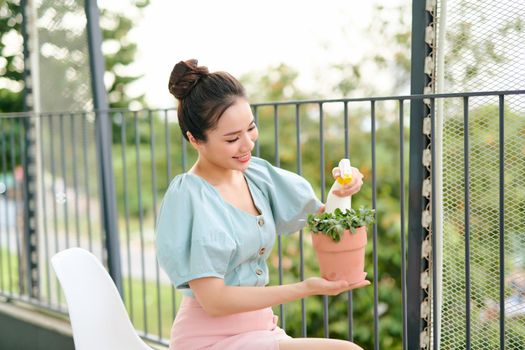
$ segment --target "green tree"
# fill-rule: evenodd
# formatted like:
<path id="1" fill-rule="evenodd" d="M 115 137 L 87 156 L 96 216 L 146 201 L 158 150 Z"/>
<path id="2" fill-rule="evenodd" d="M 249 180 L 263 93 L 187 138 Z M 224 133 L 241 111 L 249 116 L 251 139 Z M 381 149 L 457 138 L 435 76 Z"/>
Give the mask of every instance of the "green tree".
<path id="1" fill-rule="evenodd" d="M 514 80 L 509 74 L 501 68 L 510 63 L 510 68 L 518 69 L 521 64 L 521 58 L 517 52 L 513 50 L 516 44 L 523 42 L 522 37 L 525 27 L 523 16 L 511 13 L 504 13 L 510 10 L 494 4 L 490 1 L 485 0 L 477 2 L 474 6 L 470 1 L 462 0 L 455 4 L 456 13 L 451 13 L 446 33 L 446 41 L 449 47 L 445 55 L 445 66 L 450 68 L 444 70 L 447 89 L 454 91 L 467 91 L 485 89 L 517 89 L 521 87 L 519 79 Z"/>
<path id="2" fill-rule="evenodd" d="M 38 4 L 37 14 L 40 18 L 44 17 L 47 19 L 38 25 L 43 26 L 39 33 L 42 97 L 46 101 L 43 105 L 44 111 L 89 109 L 90 90 L 87 49 L 86 28 L 82 26 L 85 11 L 81 4 L 74 2 L 44 0 Z M 103 44 L 107 78 L 111 83 L 107 88 L 111 108 L 141 108 L 146 106 L 143 95 L 131 96 L 129 86 L 136 82 L 141 76 L 128 73 L 137 51 L 137 45 L 129 39 L 129 33 L 135 21 L 140 18 L 142 10 L 149 4 L 149 0 L 133 0 L 129 6 L 138 10 L 134 12 L 128 8 L 127 12 L 136 14 L 130 19 L 124 13 L 114 10 L 102 9 L 100 19 L 103 36 Z M 0 0 L 0 50 L 2 54 L 0 61 L 0 70 L 2 77 L 0 84 L 0 112 L 17 112 L 23 109 L 24 64 L 22 32 L 22 10 L 19 0 Z M 79 19 L 74 25 L 69 24 L 64 18 L 64 14 Z M 57 91 L 61 97 L 57 99 Z"/>
<path id="3" fill-rule="evenodd" d="M 133 42 L 129 39 L 129 32 L 142 14 L 142 10 L 149 5 L 149 0 L 133 0 L 130 5 L 138 11 L 132 12 L 130 8 L 126 10 L 127 14 L 132 13 L 132 17 L 119 12 L 105 8 L 101 8 L 101 25 L 103 37 L 103 49 L 105 61 L 106 76 L 111 82 L 107 88 L 110 108 L 138 109 L 147 107 L 143 93 L 137 96 L 132 96 L 129 87 L 143 76 L 141 74 L 137 75 L 131 74 L 127 71 L 134 62 L 137 51 L 137 43 Z"/>
<path id="4" fill-rule="evenodd" d="M 409 2 L 403 4 L 389 7 L 378 4 L 374 5 L 372 19 L 363 34 L 363 39 L 373 44 L 372 48 L 364 53 L 362 57 L 351 61 L 344 61 L 333 63 L 330 68 L 342 77 L 333 87 L 333 91 L 336 95 L 349 96 L 357 95 L 361 96 L 388 95 L 406 93 L 409 89 L 410 76 L 411 32 Z"/>
<path id="5" fill-rule="evenodd" d="M 15 112 L 22 111 L 23 107 L 23 69 L 22 40 L 21 29 L 22 17 L 20 7 L 20 2 L 16 0 L 0 0 L 0 50 L 1 54 L 0 63 L 0 95 L 0 112 Z M 8 42 L 12 46 L 6 46 Z"/>

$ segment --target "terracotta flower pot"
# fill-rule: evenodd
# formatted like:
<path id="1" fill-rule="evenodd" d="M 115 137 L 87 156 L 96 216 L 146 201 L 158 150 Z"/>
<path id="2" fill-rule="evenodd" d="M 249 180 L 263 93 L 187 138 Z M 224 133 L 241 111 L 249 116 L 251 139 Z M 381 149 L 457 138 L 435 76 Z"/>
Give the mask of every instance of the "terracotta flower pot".
<path id="1" fill-rule="evenodd" d="M 366 226 L 357 228 L 355 234 L 346 229 L 339 242 L 335 242 L 328 236 L 321 233 L 311 234 L 313 244 L 317 257 L 320 269 L 320 273 L 322 277 L 328 280 L 345 280 L 352 284 L 362 281 L 365 275 L 364 270 L 365 249 L 367 242 L 367 237 Z"/>

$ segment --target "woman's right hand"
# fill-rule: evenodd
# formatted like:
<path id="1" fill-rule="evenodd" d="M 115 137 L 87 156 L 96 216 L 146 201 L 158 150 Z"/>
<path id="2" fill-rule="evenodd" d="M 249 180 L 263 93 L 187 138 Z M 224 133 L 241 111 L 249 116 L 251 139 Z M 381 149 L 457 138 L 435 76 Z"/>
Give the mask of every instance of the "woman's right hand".
<path id="1" fill-rule="evenodd" d="M 310 277 L 303 281 L 308 294 L 311 295 L 337 295 L 343 292 L 358 288 L 364 287 L 370 285 L 370 281 L 364 279 L 366 276 L 366 272 L 363 277 L 363 280 L 354 284 L 349 284 L 346 280 L 330 281 L 320 277 Z"/>

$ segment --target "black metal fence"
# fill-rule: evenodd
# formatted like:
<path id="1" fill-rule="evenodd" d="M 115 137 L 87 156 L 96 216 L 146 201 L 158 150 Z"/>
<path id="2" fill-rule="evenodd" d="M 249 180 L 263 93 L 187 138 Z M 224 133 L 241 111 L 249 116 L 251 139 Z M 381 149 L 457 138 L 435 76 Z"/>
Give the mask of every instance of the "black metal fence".
<path id="1" fill-rule="evenodd" d="M 474 135 L 469 136 L 469 100 L 495 96 L 499 127 L 496 145 L 500 152 L 499 183 L 499 296 L 496 321 L 499 325 L 499 348 L 519 349 L 508 345 L 525 336 L 522 332 L 509 332 L 510 327 L 523 325 L 524 318 L 510 319 L 505 316 L 506 300 L 512 293 L 506 279 L 505 219 L 510 213 L 505 207 L 505 118 L 508 113 L 525 120 L 524 90 L 468 93 L 276 102 L 253 104 L 253 112 L 261 134 L 253 153 L 277 166 L 299 173 L 311 183 L 322 201 L 332 181 L 329 171 L 341 157 L 348 157 L 365 175 L 365 185 L 353 201 L 354 206 L 367 205 L 376 209 L 377 221 L 369 230 L 371 241 L 367 255 L 367 270 L 373 286 L 336 297 L 313 297 L 275 307 L 281 326 L 292 336 L 319 336 L 352 339 L 365 348 L 384 349 L 408 349 L 407 339 L 430 330 L 428 339 L 421 337 L 420 343 L 438 348 L 441 326 L 438 321 L 450 305 L 442 302 L 440 284 L 448 278 L 442 271 L 448 265 L 431 264 L 444 256 L 433 233 L 425 256 L 420 229 L 461 237 L 465 264 L 462 289 L 464 305 L 454 312 L 465 331 L 457 337 L 471 345 L 472 295 L 470 268 L 477 262 L 471 259 L 469 217 L 471 163 L 468 149 Z M 48 262 L 54 253 L 71 246 L 85 247 L 99 256 L 109 269 L 120 290 L 134 325 L 145 338 L 165 345 L 181 298 L 157 265 L 154 247 L 154 230 L 158 207 L 163 194 L 174 175 L 186 171 L 197 156 L 180 135 L 175 109 L 158 110 L 86 112 L 0 115 L 0 295 L 6 301 L 21 301 L 64 314 L 68 312 L 61 290 Z M 430 195 L 439 192 L 438 181 L 431 181 L 429 194 L 423 182 L 409 187 L 409 158 L 421 160 L 420 167 L 431 179 L 446 178 L 435 165 L 451 154 L 435 153 L 447 140 L 431 137 L 417 148 L 409 143 L 409 133 L 433 135 L 447 123 L 461 123 L 465 148 L 458 152 L 464 159 L 461 186 L 465 199 L 463 203 L 464 223 L 459 234 L 447 227 L 437 228 L 439 210 L 449 210 L 446 198 Z M 293 236 L 279 236 L 276 248 L 269 260 L 272 284 L 287 283 L 318 274 L 308 232 L 301 231 Z M 407 114 L 407 103 L 422 100 L 430 112 L 428 118 L 412 106 L 411 117 Z M 408 207 L 408 200 L 419 201 L 426 196 L 432 205 L 423 211 Z M 430 130 L 410 130 L 411 120 L 422 115 Z M 109 150 L 99 147 L 103 127 L 111 138 Z M 448 107 L 458 103 L 464 105 L 460 114 Z M 112 168 L 103 170 L 102 151 Z M 112 177 L 114 188 L 108 188 L 103 176 Z M 408 317 L 417 319 L 409 328 Z M 432 280 L 424 286 L 424 274 Z"/>

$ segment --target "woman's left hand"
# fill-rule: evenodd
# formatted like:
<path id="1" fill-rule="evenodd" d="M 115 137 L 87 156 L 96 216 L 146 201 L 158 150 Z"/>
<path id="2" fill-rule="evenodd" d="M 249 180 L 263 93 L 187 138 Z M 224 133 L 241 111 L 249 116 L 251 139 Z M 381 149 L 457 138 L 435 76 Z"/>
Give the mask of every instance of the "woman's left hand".
<path id="1" fill-rule="evenodd" d="M 356 168 L 352 166 L 352 181 L 348 184 L 344 185 L 341 190 L 334 190 L 333 193 L 338 196 L 343 197 L 350 196 L 358 192 L 361 188 L 363 184 L 363 174 Z M 332 174 L 335 179 L 340 176 L 340 171 L 339 167 L 332 168 Z"/>

